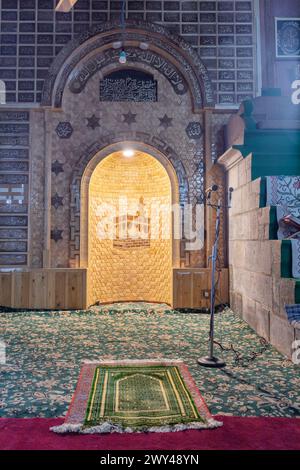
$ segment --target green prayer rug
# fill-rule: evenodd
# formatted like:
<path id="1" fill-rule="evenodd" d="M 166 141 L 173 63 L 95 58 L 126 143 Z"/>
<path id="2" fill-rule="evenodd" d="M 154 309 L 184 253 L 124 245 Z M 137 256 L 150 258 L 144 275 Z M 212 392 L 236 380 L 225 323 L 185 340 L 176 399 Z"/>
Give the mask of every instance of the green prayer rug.
<path id="1" fill-rule="evenodd" d="M 223 424 L 214 420 L 209 411 L 187 368 L 182 361 L 173 361 L 150 360 L 146 361 L 112 361 L 85 363 L 82 368 L 77 387 L 64 424 L 50 429 L 58 433 L 72 432 L 89 433 L 136 432 L 164 432 L 179 431 L 187 429 L 203 429 L 219 427 Z"/>

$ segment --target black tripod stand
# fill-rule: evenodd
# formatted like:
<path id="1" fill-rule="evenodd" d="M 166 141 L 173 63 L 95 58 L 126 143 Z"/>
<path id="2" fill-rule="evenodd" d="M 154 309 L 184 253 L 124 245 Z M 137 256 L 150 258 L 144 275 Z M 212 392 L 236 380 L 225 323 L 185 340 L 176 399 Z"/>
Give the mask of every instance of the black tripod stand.
<path id="1" fill-rule="evenodd" d="M 214 356 L 214 321 L 215 309 L 216 287 L 215 283 L 216 265 L 217 259 L 220 230 L 221 201 L 219 198 L 217 205 L 215 206 L 210 203 L 211 207 L 216 207 L 217 211 L 216 220 L 215 235 L 215 239 L 212 251 L 211 259 L 212 263 L 211 280 L 211 286 L 210 309 L 210 321 L 209 344 L 209 355 L 198 359 L 198 364 L 205 367 L 218 368 L 226 367 L 226 363 L 220 359 Z"/>

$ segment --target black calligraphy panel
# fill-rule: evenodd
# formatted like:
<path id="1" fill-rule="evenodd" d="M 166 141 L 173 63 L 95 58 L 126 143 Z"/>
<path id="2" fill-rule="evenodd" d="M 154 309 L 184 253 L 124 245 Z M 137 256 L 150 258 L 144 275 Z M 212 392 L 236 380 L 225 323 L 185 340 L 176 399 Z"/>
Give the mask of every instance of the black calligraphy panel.
<path id="1" fill-rule="evenodd" d="M 121 70 L 115 71 L 106 76 L 103 80 L 100 81 L 100 101 L 119 102 L 127 101 L 140 102 L 157 102 L 157 81 L 153 79 L 153 76 L 140 70 L 132 69 L 123 69 Z"/>
<path id="2" fill-rule="evenodd" d="M 300 57 L 300 18 L 292 18 L 288 19 L 280 18 L 276 18 L 276 45 L 277 43 L 276 55 L 278 58 L 295 57 Z"/>

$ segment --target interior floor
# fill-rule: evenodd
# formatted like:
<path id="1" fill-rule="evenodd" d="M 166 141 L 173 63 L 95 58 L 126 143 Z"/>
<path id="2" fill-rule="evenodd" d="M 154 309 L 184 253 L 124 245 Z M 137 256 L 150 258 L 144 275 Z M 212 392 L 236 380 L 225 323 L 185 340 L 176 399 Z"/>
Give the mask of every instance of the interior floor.
<path id="1" fill-rule="evenodd" d="M 61 417 L 66 413 L 74 392 L 82 361 L 102 358 L 125 359 L 164 358 L 180 358 L 186 363 L 210 409 L 213 414 L 247 416 L 300 417 L 300 385 L 299 368 L 286 359 L 271 346 L 265 343 L 238 315 L 227 309 L 216 316 L 216 340 L 227 350 L 233 345 L 235 351 L 223 351 L 216 344 L 216 354 L 224 358 L 227 364 L 225 369 L 216 370 L 203 368 L 197 364 L 197 358 L 208 353 L 208 340 L 209 315 L 181 313 L 153 304 L 147 309 L 144 303 L 140 305 L 141 311 L 133 313 L 123 304 L 121 310 L 95 308 L 89 311 L 0 313 L 1 335 L 6 344 L 7 364 L 1 366 L 1 388 L 0 417 Z"/>

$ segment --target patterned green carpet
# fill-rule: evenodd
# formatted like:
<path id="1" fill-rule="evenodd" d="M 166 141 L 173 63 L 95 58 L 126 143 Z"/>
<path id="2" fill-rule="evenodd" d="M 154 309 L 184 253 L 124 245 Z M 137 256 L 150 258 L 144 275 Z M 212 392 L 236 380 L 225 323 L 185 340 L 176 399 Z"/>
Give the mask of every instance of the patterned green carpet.
<path id="1" fill-rule="evenodd" d="M 181 358 L 188 367 L 212 413 L 228 414 L 244 416 L 281 416 L 291 417 L 300 416 L 300 380 L 299 367 L 286 360 L 270 346 L 265 347 L 258 336 L 236 315 L 229 310 L 216 316 L 216 339 L 229 349 L 231 342 L 240 355 L 237 362 L 235 353 L 226 351 L 223 354 L 227 364 L 226 370 L 208 370 L 197 365 L 196 359 L 207 353 L 207 343 L 209 319 L 208 315 L 167 312 L 135 313 L 101 313 L 96 307 L 92 312 L 42 312 L 0 313 L 0 338 L 7 343 L 7 364 L 0 366 L 0 416 L 13 417 L 57 417 L 65 414 L 73 394 L 81 366 L 81 360 L 166 358 L 171 359 Z M 218 355 L 222 357 L 222 352 L 218 349 Z"/>

